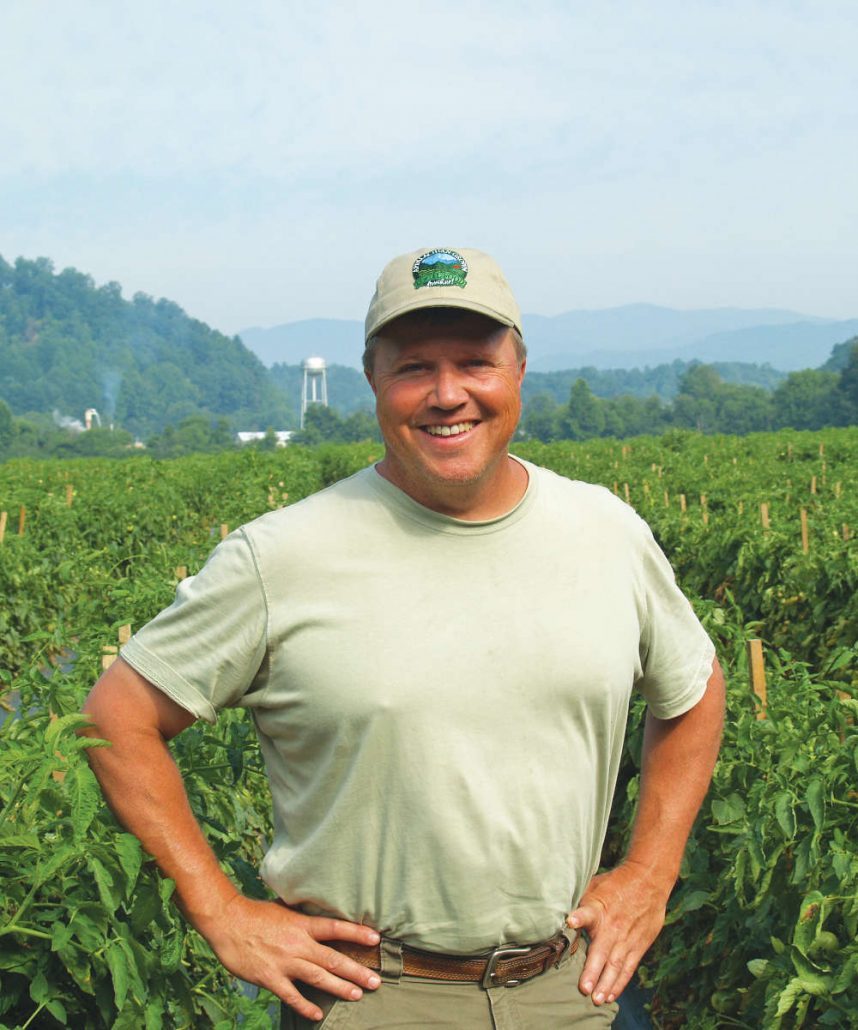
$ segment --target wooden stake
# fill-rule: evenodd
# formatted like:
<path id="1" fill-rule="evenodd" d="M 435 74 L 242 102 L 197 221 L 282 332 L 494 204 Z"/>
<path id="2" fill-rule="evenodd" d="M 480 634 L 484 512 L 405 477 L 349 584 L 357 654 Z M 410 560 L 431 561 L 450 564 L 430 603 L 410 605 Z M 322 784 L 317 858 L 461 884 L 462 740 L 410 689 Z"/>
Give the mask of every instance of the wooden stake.
<path id="1" fill-rule="evenodd" d="M 809 550 L 808 521 L 806 508 L 800 508 L 801 531 L 802 551 L 806 554 Z"/>
<path id="2" fill-rule="evenodd" d="M 20 536 L 24 534 L 24 532 L 26 521 L 26 510 L 24 506 L 21 506 L 19 511 L 18 534 Z"/>
<path id="3" fill-rule="evenodd" d="M 3 510 L 4 511 L 0 511 L 0 543 L 3 543 L 4 540 L 8 515 L 7 511 Z"/>
<path id="4" fill-rule="evenodd" d="M 742 515 L 744 511 L 744 503 L 741 499 L 738 502 L 738 515 Z"/>
<path id="5" fill-rule="evenodd" d="M 848 541 L 850 538 L 850 528 L 845 522 L 842 526 L 842 537 L 844 541 Z M 1 536 L 0 540 L 2 540 Z"/>
<path id="6" fill-rule="evenodd" d="M 700 494 L 700 503 L 702 514 L 702 520 L 704 525 L 708 525 L 709 520 L 708 505 L 706 494 Z"/>
<path id="7" fill-rule="evenodd" d="M 613 493 L 618 496 L 619 495 L 618 482 L 614 480 L 613 487 Z"/>
<path id="8" fill-rule="evenodd" d="M 187 577 L 187 566 L 183 565 L 175 567 L 175 578 L 180 581 Z"/>
<path id="9" fill-rule="evenodd" d="M 664 493 L 664 503 L 665 507 L 669 507 L 669 495 L 667 490 L 665 490 Z"/>
<path id="10" fill-rule="evenodd" d="M 810 493 L 814 496 L 817 492 L 817 479 L 816 475 L 811 476 Z"/>
<path id="11" fill-rule="evenodd" d="M 834 493 L 836 498 L 840 499 L 842 489 L 842 485 L 841 481 L 836 481 L 834 488 Z"/>
<path id="12" fill-rule="evenodd" d="M 762 641 L 758 639 L 747 640 L 747 650 L 751 684 L 752 690 L 760 700 L 760 707 L 757 713 L 757 719 L 765 719 L 767 698 L 765 672 Z"/>
<path id="13" fill-rule="evenodd" d="M 686 496 L 684 493 L 680 495 L 680 510 L 682 514 L 685 514 L 687 509 Z"/>
<path id="14" fill-rule="evenodd" d="M 624 484 L 624 493 L 626 502 L 630 504 L 630 490 L 629 485 L 626 481 Z"/>
<path id="15" fill-rule="evenodd" d="M 67 506 L 71 507 L 73 502 L 73 497 L 74 489 L 72 483 L 66 483 L 65 487 L 65 491 L 66 499 Z"/>
<path id="16" fill-rule="evenodd" d="M 819 454 L 821 458 L 824 455 L 825 451 L 825 447 L 823 442 L 820 442 L 819 447 Z"/>
<path id="17" fill-rule="evenodd" d="M 760 507 L 761 525 L 764 530 L 768 530 L 770 527 L 769 510 L 769 506 L 767 502 L 761 502 Z"/>
<path id="18" fill-rule="evenodd" d="M 130 624 L 125 624 L 119 627 L 117 635 L 119 646 L 113 645 L 105 645 L 102 650 L 102 668 L 106 671 L 115 661 L 118 656 L 119 648 L 126 643 L 131 637 L 131 628 Z"/>
<path id="19" fill-rule="evenodd" d="M 223 522 L 220 526 L 220 537 L 223 541 L 229 534 L 229 525 Z"/>

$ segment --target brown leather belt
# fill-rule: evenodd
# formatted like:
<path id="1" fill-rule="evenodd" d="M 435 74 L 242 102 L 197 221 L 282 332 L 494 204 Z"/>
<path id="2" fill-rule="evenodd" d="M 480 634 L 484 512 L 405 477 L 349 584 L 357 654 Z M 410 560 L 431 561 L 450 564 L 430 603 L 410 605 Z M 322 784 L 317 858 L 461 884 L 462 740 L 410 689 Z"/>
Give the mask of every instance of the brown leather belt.
<path id="1" fill-rule="evenodd" d="M 445 981 L 476 982 L 487 988 L 501 986 L 510 987 L 535 977 L 558 965 L 567 949 L 573 955 L 579 946 L 577 934 L 572 944 L 562 932 L 547 941 L 523 947 L 505 945 L 484 956 L 463 956 L 443 954 L 416 949 L 406 945 L 402 945 L 402 972 L 407 975 Z M 381 945 L 367 946 L 345 941 L 328 941 L 327 945 L 367 967 L 377 971 L 381 970 Z"/>

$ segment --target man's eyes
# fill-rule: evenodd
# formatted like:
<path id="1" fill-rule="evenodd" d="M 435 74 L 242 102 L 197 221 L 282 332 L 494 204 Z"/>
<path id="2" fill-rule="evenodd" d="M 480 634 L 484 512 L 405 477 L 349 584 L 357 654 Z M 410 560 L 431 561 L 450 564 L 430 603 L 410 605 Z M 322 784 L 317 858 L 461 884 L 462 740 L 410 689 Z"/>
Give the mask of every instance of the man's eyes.
<path id="1" fill-rule="evenodd" d="M 416 361 L 402 364 L 395 368 L 396 374 L 400 375 L 420 373 L 428 371 L 432 368 L 429 363 Z M 485 358 L 473 358 L 465 360 L 461 363 L 461 367 L 466 368 L 485 368 L 490 366 L 492 362 Z"/>

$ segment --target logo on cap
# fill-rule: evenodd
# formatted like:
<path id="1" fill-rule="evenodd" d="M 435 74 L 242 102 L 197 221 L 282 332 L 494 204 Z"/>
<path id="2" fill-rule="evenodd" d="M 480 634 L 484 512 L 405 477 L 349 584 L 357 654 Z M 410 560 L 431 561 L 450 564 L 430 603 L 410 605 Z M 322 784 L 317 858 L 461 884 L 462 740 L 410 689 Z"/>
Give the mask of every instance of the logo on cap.
<path id="1" fill-rule="evenodd" d="M 459 254 L 451 250 L 437 249 L 422 255 L 413 263 L 412 270 L 415 290 L 423 287 L 452 286 L 465 287 L 468 268 L 466 260 Z"/>

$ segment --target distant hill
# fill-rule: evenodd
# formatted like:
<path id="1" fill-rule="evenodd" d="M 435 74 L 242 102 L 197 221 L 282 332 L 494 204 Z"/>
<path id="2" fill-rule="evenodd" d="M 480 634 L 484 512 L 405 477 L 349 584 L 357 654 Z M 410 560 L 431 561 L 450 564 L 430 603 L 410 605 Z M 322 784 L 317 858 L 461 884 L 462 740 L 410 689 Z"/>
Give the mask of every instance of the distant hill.
<path id="1" fill-rule="evenodd" d="M 695 360 L 709 363 L 738 362 L 770 365 L 785 372 L 820 367 L 829 357 L 832 347 L 858 332 L 858 319 L 832 322 L 806 322 L 766 326 L 755 326 L 712 334 L 680 347 L 634 350 L 630 349 L 613 351 L 595 350 L 583 354 L 569 353 L 548 359 L 537 356 L 529 363 L 532 368 L 544 370 L 574 359 L 601 369 L 614 368 L 638 368 L 664 364 L 677 360 L 686 362 Z"/>
<path id="2" fill-rule="evenodd" d="M 0 258 L 0 395 L 15 414 L 56 411 L 58 420 L 79 421 L 87 408 L 96 408 L 104 422 L 115 421 L 135 434 L 144 435 L 193 413 L 225 417 L 247 429 L 296 423 L 289 411 L 297 408 L 274 386 L 264 365 L 235 337 L 229 338 L 187 315 L 177 304 L 138 293 L 128 302 L 115 282 L 97 288 L 90 277 L 70 268 L 55 274 L 52 263 L 43 257 L 33 261 L 20 258 L 12 265 Z"/>
<path id="3" fill-rule="evenodd" d="M 766 364 L 785 371 L 822 365 L 834 345 L 858 333 L 858 320 L 833 321 L 787 310 L 722 308 L 685 311 L 645 304 L 636 304 L 601 310 L 570 311 L 557 316 L 525 315 L 523 320 L 531 371 L 548 372 L 591 366 L 598 369 L 634 368 L 693 360 Z M 264 363 L 298 364 L 306 357 L 316 353 L 330 362 L 359 368 L 364 328 L 357 320 L 312 319 L 270 327 L 242 330 L 240 336 Z"/>

